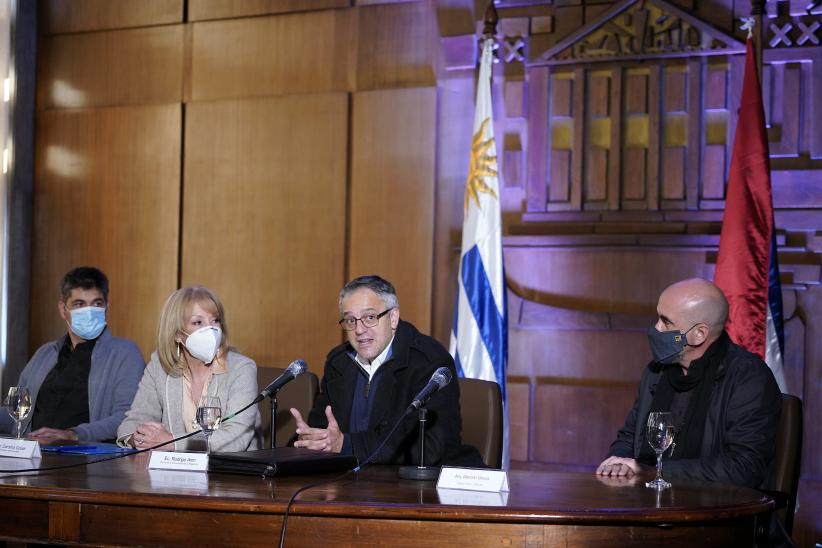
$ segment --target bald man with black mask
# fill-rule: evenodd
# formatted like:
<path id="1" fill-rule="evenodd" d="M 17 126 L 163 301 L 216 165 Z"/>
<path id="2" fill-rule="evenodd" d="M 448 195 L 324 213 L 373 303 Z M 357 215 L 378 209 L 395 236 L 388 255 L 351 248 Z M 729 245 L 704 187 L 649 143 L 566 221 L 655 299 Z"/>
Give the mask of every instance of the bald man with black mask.
<path id="1" fill-rule="evenodd" d="M 650 411 L 668 411 L 673 414 L 675 427 L 674 445 L 664 455 L 665 479 L 685 478 L 759 487 L 767 480 L 774 454 L 775 436 L 781 409 L 781 393 L 771 371 L 760 358 L 733 343 L 723 329 L 728 315 L 728 304 L 721 290 L 709 281 L 697 278 L 675 283 L 664 290 L 659 299 L 657 308 L 658 322 L 647 331 L 654 360 L 643 371 L 636 400 L 606 458 L 595 471 L 600 476 L 631 477 L 643 471 L 651 471 L 657 458 L 646 439 L 645 427 Z"/>

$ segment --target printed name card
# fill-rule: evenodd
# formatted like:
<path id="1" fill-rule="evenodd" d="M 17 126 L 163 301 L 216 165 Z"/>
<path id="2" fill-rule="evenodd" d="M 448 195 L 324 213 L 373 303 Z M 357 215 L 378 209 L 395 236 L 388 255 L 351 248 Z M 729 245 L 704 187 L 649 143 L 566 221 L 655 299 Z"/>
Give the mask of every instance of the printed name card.
<path id="1" fill-rule="evenodd" d="M 41 457 L 41 452 L 39 442 L 35 440 L 31 440 L 11 438 L 0 438 L 0 456 L 20 458 L 37 458 Z"/>
<path id="2" fill-rule="evenodd" d="M 209 482 L 207 474 L 190 474 L 185 471 L 181 471 L 162 469 L 150 469 L 148 472 L 152 488 L 159 489 L 173 488 L 196 494 L 208 492 Z"/>
<path id="3" fill-rule="evenodd" d="M 22 458 L 14 458 L 0 457 L 0 469 L 8 471 L 13 471 L 34 470 L 39 469 L 42 459 L 38 457 L 28 459 Z M 24 479 L 29 476 L 23 475 L 18 475 L 15 479 L 17 485 L 28 485 L 27 481 Z"/>
<path id="4" fill-rule="evenodd" d="M 184 470 L 189 471 L 207 471 L 208 465 L 208 455 L 204 453 L 170 452 L 164 451 L 152 451 L 149 462 L 148 467 L 150 469 Z"/>
<path id="5" fill-rule="evenodd" d="M 493 492 L 488 492 L 470 491 L 462 489 L 444 489 L 440 488 L 436 490 L 441 504 L 475 506 L 496 507 L 507 506 L 509 493 L 507 491 Z"/>
<path id="6" fill-rule="evenodd" d="M 507 472 L 503 470 L 496 470 L 450 467 L 443 466 L 437 484 L 437 488 L 452 489 L 459 489 L 473 491 L 494 492 L 509 491 Z"/>

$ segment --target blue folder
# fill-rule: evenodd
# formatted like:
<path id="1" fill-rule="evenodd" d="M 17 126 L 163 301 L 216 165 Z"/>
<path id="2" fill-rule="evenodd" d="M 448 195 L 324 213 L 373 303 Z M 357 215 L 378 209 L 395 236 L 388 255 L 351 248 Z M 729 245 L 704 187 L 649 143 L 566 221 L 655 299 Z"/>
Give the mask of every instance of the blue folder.
<path id="1" fill-rule="evenodd" d="M 46 452 L 59 453 L 97 455 L 135 452 L 136 449 L 120 447 L 114 444 L 101 443 L 103 444 L 89 444 L 67 445 L 41 445 L 41 451 Z"/>

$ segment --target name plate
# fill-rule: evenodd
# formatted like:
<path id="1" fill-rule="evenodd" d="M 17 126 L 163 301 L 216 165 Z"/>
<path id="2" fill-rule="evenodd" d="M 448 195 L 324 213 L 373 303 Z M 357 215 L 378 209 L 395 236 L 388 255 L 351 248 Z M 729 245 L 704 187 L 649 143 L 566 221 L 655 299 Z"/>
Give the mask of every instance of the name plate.
<path id="1" fill-rule="evenodd" d="M 17 471 L 39 469 L 42 459 L 38 457 L 36 457 L 29 459 L 5 457 L 0 457 L 0 469 L 7 471 Z M 16 477 L 16 485 L 27 485 L 28 483 L 22 479 L 30 476 L 22 475 Z"/>
<path id="2" fill-rule="evenodd" d="M 495 470 L 468 468 L 449 467 L 443 466 L 437 484 L 437 489 L 459 489 L 472 491 L 493 492 L 509 491 L 507 472 L 503 470 Z"/>
<path id="3" fill-rule="evenodd" d="M 163 469 L 148 470 L 149 477 L 152 489 L 158 490 L 165 489 L 181 489 L 186 492 L 197 493 L 204 493 L 208 492 L 209 481 L 207 474 L 190 474 L 184 471 L 180 471 Z"/>
<path id="4" fill-rule="evenodd" d="M 20 439 L 12 438 L 0 438 L 0 456 L 20 458 L 37 458 L 41 457 L 41 452 L 39 442 L 35 440 Z"/>
<path id="5" fill-rule="evenodd" d="M 199 471 L 203 472 L 207 471 L 208 465 L 208 455 L 204 453 L 172 452 L 162 451 L 152 451 L 149 462 L 148 467 L 150 469 L 184 470 L 189 471 Z"/>
<path id="6" fill-rule="evenodd" d="M 449 489 L 437 489 L 438 498 L 441 504 L 459 505 L 492 507 L 507 506 L 509 493 L 507 491 L 489 492 L 470 491 L 463 489 Z"/>

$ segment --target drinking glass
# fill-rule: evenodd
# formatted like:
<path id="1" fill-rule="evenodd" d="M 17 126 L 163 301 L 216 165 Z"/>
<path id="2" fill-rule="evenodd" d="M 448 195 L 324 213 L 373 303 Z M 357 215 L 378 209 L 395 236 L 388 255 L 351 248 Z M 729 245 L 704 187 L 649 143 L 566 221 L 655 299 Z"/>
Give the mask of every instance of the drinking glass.
<path id="1" fill-rule="evenodd" d="M 11 417 L 15 420 L 16 426 L 16 437 L 21 439 L 21 426 L 23 421 L 27 418 L 31 411 L 31 402 L 29 392 L 27 387 L 10 387 L 7 395 L 4 400 L 3 405 L 7 410 Z"/>
<path id="2" fill-rule="evenodd" d="M 206 438 L 207 446 L 207 454 L 210 454 L 210 436 L 219 426 L 222 414 L 220 400 L 217 396 L 202 396 L 199 402 L 196 413 L 196 420 Z"/>
<path id="3" fill-rule="evenodd" d="M 650 412 L 647 424 L 647 438 L 650 445 L 655 452 L 657 457 L 656 470 L 656 475 L 655 479 L 646 483 L 646 487 L 654 488 L 660 490 L 670 488 L 671 484 L 663 479 L 662 474 L 662 455 L 669 448 L 673 441 L 674 437 L 674 426 L 672 413 L 668 412 Z"/>

